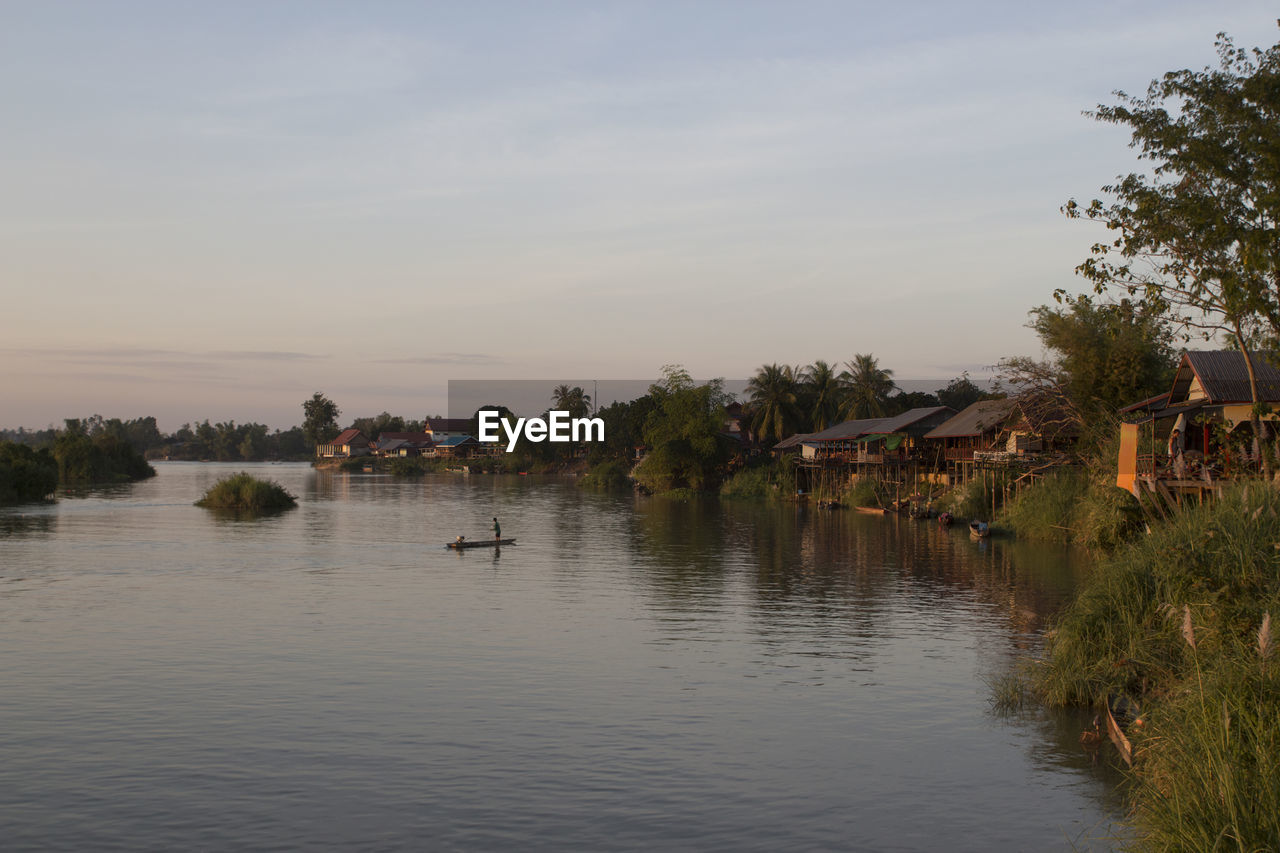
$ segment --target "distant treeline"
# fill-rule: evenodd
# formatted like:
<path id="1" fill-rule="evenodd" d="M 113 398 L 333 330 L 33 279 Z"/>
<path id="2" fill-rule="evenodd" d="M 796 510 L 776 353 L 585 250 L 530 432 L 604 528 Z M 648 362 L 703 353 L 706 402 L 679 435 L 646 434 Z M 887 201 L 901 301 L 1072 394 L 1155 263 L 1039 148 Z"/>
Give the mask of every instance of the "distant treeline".
<path id="1" fill-rule="evenodd" d="M 0 430 L 0 439 L 36 448 L 52 448 L 67 434 L 83 434 L 106 446 L 114 442 L 126 445 L 138 454 L 150 459 L 204 460 L 217 461 L 296 460 L 310 459 L 314 454 L 314 445 L 308 443 L 300 427 L 271 432 L 266 425 L 253 423 L 237 424 L 233 421 L 211 424 L 208 420 L 194 425 L 184 424 L 173 433 L 165 434 L 159 430 L 155 418 L 149 416 L 130 420 L 108 419 L 95 415 L 89 418 L 68 420 L 64 429 L 26 430 Z"/>
<path id="2" fill-rule="evenodd" d="M 61 485 L 92 484 L 135 481 L 154 476 L 155 472 L 138 449 L 130 442 L 120 421 L 108 422 L 99 418 L 86 421 L 75 419 L 67 421 L 64 429 L 33 432 L 23 430 L 3 432 L 0 442 L 0 504 L 44 500 Z"/>

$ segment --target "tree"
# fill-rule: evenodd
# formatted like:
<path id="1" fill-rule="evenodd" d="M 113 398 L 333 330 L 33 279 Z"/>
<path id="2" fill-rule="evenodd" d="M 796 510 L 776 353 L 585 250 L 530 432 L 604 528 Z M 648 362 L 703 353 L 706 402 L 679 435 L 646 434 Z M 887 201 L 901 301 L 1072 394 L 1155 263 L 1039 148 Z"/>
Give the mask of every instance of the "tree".
<path id="1" fill-rule="evenodd" d="M 892 371 L 880 368 L 873 354 L 856 354 L 853 360 L 844 363 L 848 370 L 841 374 L 847 393 L 842 413 L 843 417 L 850 419 L 876 418 L 884 416 L 889 395 L 896 387 L 892 379 Z"/>
<path id="2" fill-rule="evenodd" d="M 747 384 L 746 389 L 749 396 L 752 410 L 751 432 L 760 439 L 779 441 L 796 432 L 803 420 L 798 401 L 799 382 L 798 369 L 785 365 L 780 366 L 776 364 L 762 365 Z"/>
<path id="3" fill-rule="evenodd" d="M 634 469 L 637 481 L 652 491 L 658 492 L 686 486 L 695 489 L 707 489 L 717 485 L 729 456 L 723 435 L 725 408 L 731 398 L 723 389 L 723 381 L 718 379 L 697 386 L 686 371 L 676 364 L 663 367 L 664 380 L 649 387 L 649 394 L 655 404 L 646 421 L 644 432 L 645 443 L 649 448 L 648 456 Z"/>
<path id="4" fill-rule="evenodd" d="M 1044 347 L 1054 354 L 1053 365 L 1061 374 L 1065 390 L 1079 410 L 1088 417 L 1114 412 L 1119 407 L 1167 390 L 1172 379 L 1176 361 L 1168 319 L 1149 304 L 1136 304 L 1126 299 L 1116 303 L 1095 304 L 1085 297 L 1067 300 L 1065 308 L 1038 307 L 1032 311 L 1029 327 L 1036 331 Z"/>
<path id="5" fill-rule="evenodd" d="M 985 392 L 975 383 L 971 380 L 967 371 L 960 376 L 954 379 L 945 387 L 938 390 L 936 394 L 939 405 L 947 406 L 959 412 L 976 402 L 994 396 Z"/>
<path id="6" fill-rule="evenodd" d="M 552 409 L 568 412 L 571 417 L 576 418 L 586 417 L 591 412 L 591 396 L 585 393 L 583 388 L 576 386 L 571 388 L 564 383 L 554 388 L 552 398 L 553 402 Z"/>
<path id="7" fill-rule="evenodd" d="M 383 432 L 403 432 L 408 431 L 403 417 L 390 415 L 386 410 L 378 415 L 373 417 L 356 418 L 351 424 L 351 428 L 358 429 L 371 440 L 376 440 Z"/>
<path id="8" fill-rule="evenodd" d="M 1072 199 L 1062 209 L 1069 218 L 1085 218 L 1103 224 L 1117 236 L 1093 246 L 1092 254 L 1076 271 L 1093 284 L 1096 293 L 1115 287 L 1161 311 L 1168 307 L 1186 336 L 1228 334 L 1243 353 L 1253 399 L 1255 436 L 1260 436 L 1262 407 L 1258 394 L 1252 351 L 1280 339 L 1280 166 L 1276 140 L 1280 137 L 1280 44 L 1264 50 L 1237 49 L 1224 33 L 1216 41 L 1220 67 L 1169 72 L 1151 83 L 1144 98 L 1115 92 L 1119 105 L 1100 105 L 1092 118 L 1129 128 L 1140 159 L 1153 162 L 1152 176 L 1130 173 L 1102 190 L 1113 197 L 1109 204 L 1096 198 L 1085 208 Z"/>
<path id="9" fill-rule="evenodd" d="M 303 432 L 310 446 L 318 445 L 326 440 L 334 437 L 338 430 L 337 419 L 341 412 L 334 402 L 319 392 L 315 392 L 311 398 L 302 404 L 304 413 Z"/>
<path id="10" fill-rule="evenodd" d="M 837 424 L 845 390 L 839 376 L 833 366 L 823 360 L 817 360 L 804 370 L 802 384 L 804 401 L 807 405 L 808 425 L 813 431 L 820 431 Z"/>
<path id="11" fill-rule="evenodd" d="M 58 464 L 47 449 L 37 451 L 28 446 L 8 441 L 0 441 L 0 504 L 31 502 L 44 499 L 56 490 L 58 482 Z"/>

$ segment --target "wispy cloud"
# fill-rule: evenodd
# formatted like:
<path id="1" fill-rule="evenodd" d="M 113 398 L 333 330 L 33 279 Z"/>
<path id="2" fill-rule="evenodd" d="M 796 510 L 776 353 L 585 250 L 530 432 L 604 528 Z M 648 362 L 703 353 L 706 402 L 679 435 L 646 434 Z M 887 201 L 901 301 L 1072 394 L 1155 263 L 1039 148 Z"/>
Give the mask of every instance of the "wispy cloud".
<path id="1" fill-rule="evenodd" d="M 456 365 L 483 366 L 501 365 L 509 363 L 488 353 L 472 353 L 446 352 L 434 354 L 392 359 L 377 359 L 374 363 L 385 364 Z"/>

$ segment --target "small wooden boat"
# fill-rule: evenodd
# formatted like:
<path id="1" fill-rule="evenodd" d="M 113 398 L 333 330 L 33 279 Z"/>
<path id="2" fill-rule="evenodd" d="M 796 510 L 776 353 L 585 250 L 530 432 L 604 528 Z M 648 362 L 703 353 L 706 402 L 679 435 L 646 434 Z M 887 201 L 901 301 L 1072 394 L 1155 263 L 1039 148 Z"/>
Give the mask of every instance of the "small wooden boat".
<path id="1" fill-rule="evenodd" d="M 974 520 L 969 525 L 971 538 L 976 539 L 983 539 L 988 537 L 990 533 L 989 525 L 985 522 Z"/>
<path id="2" fill-rule="evenodd" d="M 1125 733 L 1125 727 L 1132 725 L 1142 726 L 1139 704 L 1125 695 L 1108 695 L 1105 714 L 1107 732 L 1118 753 L 1128 766 L 1132 766 L 1133 762 L 1132 746 Z"/>
<path id="3" fill-rule="evenodd" d="M 499 540 L 464 540 L 447 543 L 447 547 L 451 549 L 461 550 L 474 548 L 497 547 L 515 543 L 516 538 L 506 538 Z"/>
<path id="4" fill-rule="evenodd" d="M 887 514 L 890 511 L 882 507 L 860 506 L 855 506 L 854 509 L 859 512 L 863 513 L 881 515 Z"/>

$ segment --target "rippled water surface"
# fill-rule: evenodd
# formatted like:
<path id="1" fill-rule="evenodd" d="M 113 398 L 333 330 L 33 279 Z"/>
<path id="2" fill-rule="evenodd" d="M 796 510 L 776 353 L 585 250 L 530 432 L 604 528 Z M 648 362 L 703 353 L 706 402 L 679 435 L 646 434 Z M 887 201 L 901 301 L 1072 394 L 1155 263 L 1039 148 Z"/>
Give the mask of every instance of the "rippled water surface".
<path id="1" fill-rule="evenodd" d="M 216 479 L 241 467 L 166 462 L 153 481 L 0 511 L 0 843 L 4 849 L 379 849 L 1000 850 L 1107 849 L 1121 811 L 1114 770 L 1079 750 L 1080 715 L 995 715 L 987 683 L 1034 646 L 1044 622 L 1071 594 L 1088 565 L 1064 552 L 968 538 L 925 522 L 738 503 L 684 503 L 584 492 L 565 482 L 533 478 L 436 476 L 417 479 L 316 472 L 304 465 L 248 466 L 299 495 L 299 509 L 264 520 L 236 520 L 191 505 Z M 517 546 L 457 553 L 441 547 L 459 533 L 484 539 L 494 514 Z"/>

